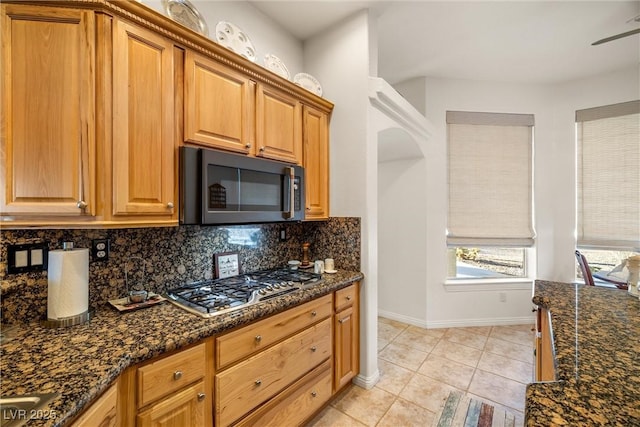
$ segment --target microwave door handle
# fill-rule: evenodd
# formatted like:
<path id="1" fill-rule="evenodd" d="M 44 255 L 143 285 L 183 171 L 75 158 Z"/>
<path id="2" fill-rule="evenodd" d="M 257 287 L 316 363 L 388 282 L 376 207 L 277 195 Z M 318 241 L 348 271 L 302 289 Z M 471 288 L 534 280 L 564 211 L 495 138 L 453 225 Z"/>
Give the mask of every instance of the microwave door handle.
<path id="1" fill-rule="evenodd" d="M 295 171 L 293 167 L 288 167 L 284 169 L 287 175 L 288 181 L 289 198 L 288 211 L 283 212 L 283 217 L 286 219 L 294 218 L 295 212 L 294 213 L 295 203 Z"/>

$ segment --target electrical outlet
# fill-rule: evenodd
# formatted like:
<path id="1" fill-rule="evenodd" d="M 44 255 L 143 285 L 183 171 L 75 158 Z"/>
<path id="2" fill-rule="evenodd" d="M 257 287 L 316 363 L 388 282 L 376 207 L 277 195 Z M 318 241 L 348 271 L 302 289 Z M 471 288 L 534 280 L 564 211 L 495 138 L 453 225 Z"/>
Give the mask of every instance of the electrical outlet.
<path id="1" fill-rule="evenodd" d="M 279 232 L 279 240 L 282 242 L 287 240 L 286 229 L 287 228 L 281 228 Z"/>
<path id="2" fill-rule="evenodd" d="M 110 239 L 92 239 L 92 257 L 93 261 L 107 261 L 109 257 L 110 247 Z"/>

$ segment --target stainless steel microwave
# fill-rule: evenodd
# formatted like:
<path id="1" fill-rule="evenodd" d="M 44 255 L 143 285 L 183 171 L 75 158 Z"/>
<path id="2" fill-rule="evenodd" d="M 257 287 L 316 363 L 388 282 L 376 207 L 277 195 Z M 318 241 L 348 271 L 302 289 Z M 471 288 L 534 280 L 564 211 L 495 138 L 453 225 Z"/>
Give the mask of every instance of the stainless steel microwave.
<path id="1" fill-rule="evenodd" d="M 180 223 L 185 224 L 233 224 L 290 221 L 300 221 L 304 219 L 304 168 L 275 161 L 206 149 L 189 147 L 180 147 Z"/>

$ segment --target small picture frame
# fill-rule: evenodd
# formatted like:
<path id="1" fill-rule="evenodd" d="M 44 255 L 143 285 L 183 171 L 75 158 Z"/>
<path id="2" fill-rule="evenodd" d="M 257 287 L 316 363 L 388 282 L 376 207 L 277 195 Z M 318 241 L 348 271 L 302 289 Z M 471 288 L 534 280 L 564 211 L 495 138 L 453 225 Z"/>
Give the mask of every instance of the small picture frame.
<path id="1" fill-rule="evenodd" d="M 228 252 L 224 253 L 219 253 L 214 255 L 214 259 L 215 269 L 216 278 L 224 278 L 236 276 L 240 274 L 240 269 L 239 256 L 238 252 Z"/>

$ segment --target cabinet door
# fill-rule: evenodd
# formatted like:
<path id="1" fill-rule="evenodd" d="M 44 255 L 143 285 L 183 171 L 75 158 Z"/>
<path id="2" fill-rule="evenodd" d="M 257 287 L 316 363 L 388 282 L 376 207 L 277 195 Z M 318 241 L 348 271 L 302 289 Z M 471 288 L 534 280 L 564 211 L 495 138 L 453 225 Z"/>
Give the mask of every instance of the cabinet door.
<path id="1" fill-rule="evenodd" d="M 74 422 L 72 427 L 116 427 L 119 425 L 116 411 L 117 403 L 117 382 L 116 382 Z"/>
<path id="2" fill-rule="evenodd" d="M 549 310 L 543 307 L 538 307 L 536 315 L 536 333 L 535 364 L 534 363 L 536 381 L 555 381 L 555 354 L 552 328 Z"/>
<path id="3" fill-rule="evenodd" d="M 211 400 L 206 396 L 204 383 L 201 381 L 169 396 L 138 415 L 137 420 L 138 427 L 150 427 L 205 426 L 205 412 L 211 404 Z"/>
<path id="4" fill-rule="evenodd" d="M 358 307 L 355 302 L 354 305 L 336 313 L 334 326 L 335 334 L 334 383 L 334 392 L 339 390 L 351 380 L 359 372 L 359 344 Z"/>
<path id="5" fill-rule="evenodd" d="M 255 93 L 255 83 L 245 75 L 212 60 L 191 51 L 186 51 L 185 65 L 185 141 L 216 148 L 248 154 L 252 152 L 254 147 Z"/>
<path id="6" fill-rule="evenodd" d="M 113 144 L 112 148 L 113 168 L 113 215 L 154 215 L 172 218 L 178 213 L 174 207 L 176 188 L 176 172 L 174 158 L 176 151 L 174 132 L 174 81 L 173 46 L 171 42 L 156 33 L 118 20 L 114 20 L 113 67 Z"/>
<path id="7" fill-rule="evenodd" d="M 302 111 L 301 103 L 291 96 L 273 88 L 258 84 L 256 98 L 256 126 L 257 156 L 298 164 L 302 164 Z"/>
<path id="8" fill-rule="evenodd" d="M 305 171 L 306 195 L 305 193 L 306 206 L 305 219 L 328 219 L 329 215 L 329 149 L 328 126 L 328 115 L 321 111 L 304 105 L 303 112 L 303 134 L 304 150 L 303 163 Z"/>
<path id="9" fill-rule="evenodd" d="M 0 213 L 5 214 L 38 214 L 78 216 L 95 214 L 94 191 L 95 124 L 94 119 L 95 90 L 94 57 L 95 22 L 93 12 L 81 10 L 2 4 L 2 88 L 0 152 L 1 158 Z"/>

